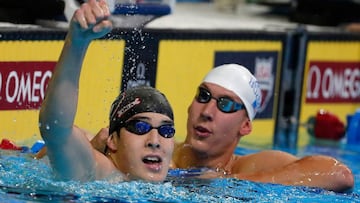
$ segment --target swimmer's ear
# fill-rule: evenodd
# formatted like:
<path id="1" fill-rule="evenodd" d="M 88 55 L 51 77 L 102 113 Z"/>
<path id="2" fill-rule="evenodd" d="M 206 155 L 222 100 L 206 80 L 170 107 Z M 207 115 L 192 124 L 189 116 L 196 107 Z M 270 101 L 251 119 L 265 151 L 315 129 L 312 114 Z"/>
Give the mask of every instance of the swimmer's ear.
<path id="1" fill-rule="evenodd" d="M 116 139 L 113 138 L 113 134 L 117 132 L 115 132 L 108 136 L 106 143 L 108 148 L 108 150 L 114 151 L 113 152 L 117 150 L 117 148 Z"/>
<path id="2" fill-rule="evenodd" d="M 251 123 L 250 119 L 246 118 L 245 121 L 242 122 L 240 128 L 240 135 L 242 136 L 250 134 L 250 133 L 252 130 L 252 121 Z"/>

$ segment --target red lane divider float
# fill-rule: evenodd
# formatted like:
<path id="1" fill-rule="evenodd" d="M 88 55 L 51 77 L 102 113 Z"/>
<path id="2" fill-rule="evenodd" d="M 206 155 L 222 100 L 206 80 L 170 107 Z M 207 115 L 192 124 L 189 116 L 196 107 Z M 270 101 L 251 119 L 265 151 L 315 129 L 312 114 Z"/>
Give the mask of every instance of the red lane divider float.
<path id="1" fill-rule="evenodd" d="M 20 146 L 18 146 L 13 142 L 7 139 L 2 139 L 1 143 L 0 144 L 0 148 L 6 150 L 22 150 L 22 147 Z"/>
<path id="2" fill-rule="evenodd" d="M 32 146 L 30 149 L 26 146 L 19 146 L 15 144 L 15 143 L 8 139 L 2 139 L 2 140 L 0 144 L 0 149 L 7 150 L 15 150 L 28 153 L 36 153 L 40 151 L 44 146 L 45 145 L 44 141 L 40 140 L 36 141 Z"/>

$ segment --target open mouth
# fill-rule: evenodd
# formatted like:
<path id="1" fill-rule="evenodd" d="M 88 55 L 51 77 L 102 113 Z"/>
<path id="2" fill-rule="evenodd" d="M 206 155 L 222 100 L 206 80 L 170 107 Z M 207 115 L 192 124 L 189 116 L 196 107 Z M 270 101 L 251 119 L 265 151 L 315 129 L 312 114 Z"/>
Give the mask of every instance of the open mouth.
<path id="1" fill-rule="evenodd" d="M 162 158 L 158 156 L 154 155 L 148 155 L 150 156 L 145 156 L 142 160 L 148 170 L 154 173 L 157 173 L 161 171 L 162 165 Z"/>
<path id="2" fill-rule="evenodd" d="M 195 128 L 196 130 L 202 133 L 209 133 L 209 129 L 208 131 L 207 129 L 200 126 L 199 126 Z"/>
<path id="3" fill-rule="evenodd" d="M 144 157 L 142 161 L 146 164 L 158 164 L 162 162 L 162 161 L 161 157 L 155 156 L 147 156 L 145 157 Z"/>
<path id="4" fill-rule="evenodd" d="M 195 128 L 197 136 L 200 137 L 205 137 L 203 138 L 210 136 L 210 134 L 211 132 L 207 129 L 203 127 L 199 126 L 198 126 Z"/>

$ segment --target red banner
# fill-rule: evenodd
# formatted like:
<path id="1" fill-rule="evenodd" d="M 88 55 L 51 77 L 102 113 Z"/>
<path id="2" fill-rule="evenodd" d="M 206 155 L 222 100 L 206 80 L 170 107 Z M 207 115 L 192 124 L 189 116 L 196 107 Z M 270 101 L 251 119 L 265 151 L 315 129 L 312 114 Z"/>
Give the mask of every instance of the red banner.
<path id="1" fill-rule="evenodd" d="M 32 109 L 37 109 L 39 108 L 44 97 L 45 92 L 48 82 L 52 75 L 52 72 L 57 62 L 40 62 L 0 62 L 0 110 L 9 110 Z"/>
<path id="2" fill-rule="evenodd" d="M 307 78 L 306 91 L 306 103 L 343 103 L 360 102 L 360 62 L 327 62 L 311 61 L 310 66 L 308 73 L 305 77 Z"/>

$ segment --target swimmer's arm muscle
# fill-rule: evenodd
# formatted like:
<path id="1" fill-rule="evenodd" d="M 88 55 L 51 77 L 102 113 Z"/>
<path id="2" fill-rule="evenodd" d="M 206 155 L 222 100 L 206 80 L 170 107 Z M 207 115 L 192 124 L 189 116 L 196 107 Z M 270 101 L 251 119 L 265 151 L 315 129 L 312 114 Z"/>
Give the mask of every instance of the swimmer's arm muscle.
<path id="1" fill-rule="evenodd" d="M 81 130 L 73 126 L 78 100 L 78 93 L 80 73 L 83 59 L 88 45 L 88 42 L 74 44 L 74 42 L 68 35 L 65 41 L 64 47 L 59 60 L 55 68 L 55 70 L 47 89 L 46 95 L 41 107 L 39 119 L 41 135 L 45 142 L 48 150 L 48 155 L 52 165 L 58 176 L 63 179 L 83 179 L 86 174 L 81 174 L 80 171 L 92 171 L 95 164 L 92 158 L 93 154 L 91 146 Z"/>
<path id="2" fill-rule="evenodd" d="M 258 182 L 274 183 L 288 185 L 297 185 L 315 187 L 320 187 L 325 189 L 339 192 L 351 189 L 354 185 L 354 178 L 349 168 L 335 159 L 331 157 L 319 155 L 309 156 L 299 159 L 289 154 L 281 152 L 277 153 L 278 152 L 265 151 L 263 154 L 259 152 L 259 155 L 263 155 L 262 158 L 258 157 L 253 157 L 250 159 L 254 167 L 252 172 L 249 171 L 236 173 L 231 176 L 238 178 Z M 256 165 L 261 166 L 261 169 L 257 169 Z"/>

